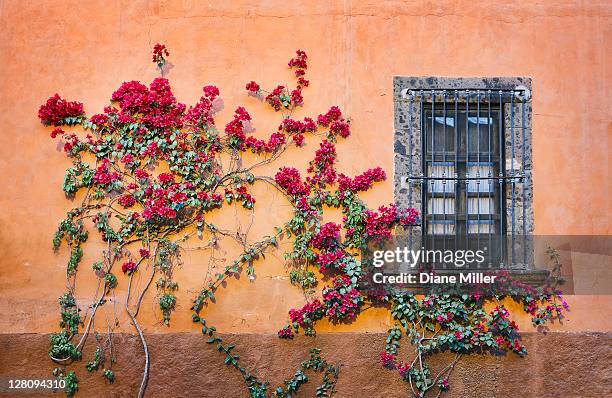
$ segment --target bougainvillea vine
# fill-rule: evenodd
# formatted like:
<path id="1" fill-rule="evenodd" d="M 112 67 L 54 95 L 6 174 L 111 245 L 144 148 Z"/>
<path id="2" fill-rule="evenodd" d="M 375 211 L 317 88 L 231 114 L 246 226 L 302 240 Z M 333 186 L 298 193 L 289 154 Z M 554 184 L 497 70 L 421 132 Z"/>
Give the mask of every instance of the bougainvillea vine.
<path id="1" fill-rule="evenodd" d="M 278 127 L 264 140 L 252 135 L 254 121 L 246 108 L 239 105 L 223 128 L 217 125 L 216 115 L 223 105 L 218 87 L 205 85 L 198 103 L 188 107 L 174 97 L 169 80 L 163 77 L 170 53 L 164 45 L 156 44 L 151 58 L 162 74 L 148 85 L 135 81 L 124 82 L 111 96 L 111 103 L 100 113 L 86 117 L 83 104 L 53 95 L 38 110 L 41 123 L 54 127 L 50 137 L 63 141 L 61 146 L 73 163 L 65 172 L 63 191 L 80 202 L 59 225 L 52 243 L 57 250 L 63 242 L 69 247 L 69 258 L 66 271 L 67 289 L 59 300 L 61 312 L 60 332 L 51 335 L 50 357 L 61 366 L 55 374 L 69 381 L 66 392 L 70 397 L 79 389 L 75 373 L 63 368 L 80 357 L 88 334 L 99 336 L 93 321 L 97 311 L 106 304 L 119 284 L 127 284 L 124 310 L 139 335 L 146 357 L 139 394 L 142 398 L 148 382 L 150 360 L 146 341 L 138 317 L 143 300 L 150 288 L 157 289 L 156 300 L 162 322 L 168 326 L 177 307 L 175 268 L 180 265 L 183 243 L 193 238 L 208 239 L 199 250 L 216 250 L 221 239 L 233 239 L 245 249 L 235 260 L 215 274 L 206 272 L 206 281 L 192 303 L 193 321 L 200 324 L 208 343 L 225 356 L 225 363 L 241 372 L 251 397 L 291 397 L 307 379 L 306 370 L 318 372 L 323 377 L 316 396 L 333 396 L 339 368 L 321 357 L 316 348 L 292 378 L 273 390 L 244 365 L 233 349 L 204 318 L 205 307 L 211 304 L 219 287 L 244 270 L 254 280 L 254 265 L 282 237 L 292 238 L 292 249 L 285 254 L 291 283 L 305 290 L 308 299 L 302 307 L 288 310 L 289 323 L 279 330 L 278 337 L 291 339 L 301 332 L 314 336 L 317 321 L 327 318 L 334 322 L 352 322 L 369 304 L 387 305 L 395 321 L 380 360 L 407 381 L 414 396 L 421 397 L 435 388 L 438 394 L 449 389 L 449 376 L 459 356 L 474 352 L 511 351 L 522 356 L 526 352 L 510 314 L 499 297 L 468 295 L 432 295 L 421 297 L 409 294 L 370 296 L 359 287 L 364 274 L 359 252 L 369 241 L 389 238 L 397 228 L 406 229 L 420 222 L 415 209 L 401 209 L 392 204 L 370 210 L 359 195 L 387 177 L 383 169 L 374 166 L 351 178 L 337 170 L 337 141 L 351 136 L 351 121 L 336 105 L 314 117 L 292 118 L 295 110 L 304 106 L 304 90 L 311 84 L 306 78 L 309 59 L 302 49 L 287 64 L 296 80 L 293 88 L 281 83 L 268 92 L 253 80 L 244 85 L 247 94 L 280 115 Z M 264 183 L 281 192 L 294 210 L 292 218 L 275 229 L 275 234 L 251 243 L 245 235 L 212 223 L 210 215 L 229 205 L 250 212 L 258 205 L 252 186 Z M 90 306 L 84 306 L 75 299 L 75 281 L 89 234 L 97 233 L 106 246 L 91 267 L 99 283 Z M 556 293 L 531 291 L 513 296 L 539 324 L 561 318 L 565 303 L 558 305 Z M 301 148 L 318 141 L 314 157 L 305 171 L 280 164 L 275 175 L 259 176 L 256 170 L 277 160 L 291 146 Z M 112 327 L 108 324 L 106 340 L 97 338 L 97 348 L 86 368 L 93 373 L 100 369 L 106 382 L 113 383 Z M 442 350 L 457 354 L 453 362 L 433 376 L 425 359 Z M 404 334 L 416 349 L 416 356 L 410 360 L 400 358 L 399 341 Z M 323 222 L 326 209 L 339 209 L 343 215 L 342 223 Z M 255 163 L 245 166 L 242 156 L 249 151 L 259 157 Z M 146 283 L 138 289 L 131 282 L 141 272 Z M 324 276 L 325 284 L 320 286 L 316 272 Z"/>

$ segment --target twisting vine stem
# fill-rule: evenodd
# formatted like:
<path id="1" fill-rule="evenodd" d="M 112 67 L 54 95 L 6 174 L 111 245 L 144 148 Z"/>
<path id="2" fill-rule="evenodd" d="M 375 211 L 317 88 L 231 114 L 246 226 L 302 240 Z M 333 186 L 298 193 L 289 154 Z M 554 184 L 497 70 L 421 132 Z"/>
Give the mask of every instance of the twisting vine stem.
<path id="1" fill-rule="evenodd" d="M 129 302 L 131 286 L 132 282 L 133 274 L 129 275 L 128 289 L 128 293 L 126 296 L 125 305 L 125 309 L 139 335 L 141 342 L 143 346 L 143 350 L 145 355 L 145 363 L 142 380 L 140 386 L 138 396 L 140 398 L 144 397 L 145 391 L 147 386 L 149 375 L 149 367 L 150 359 L 149 354 L 148 347 L 141 328 L 136 318 L 135 314 L 133 314 L 129 307 Z"/>

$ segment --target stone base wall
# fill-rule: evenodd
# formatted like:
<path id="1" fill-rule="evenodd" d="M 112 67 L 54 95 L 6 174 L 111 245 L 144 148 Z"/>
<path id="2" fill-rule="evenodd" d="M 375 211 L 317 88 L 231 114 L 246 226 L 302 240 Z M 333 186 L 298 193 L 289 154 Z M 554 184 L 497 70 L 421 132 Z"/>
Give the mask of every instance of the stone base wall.
<path id="1" fill-rule="evenodd" d="M 528 334 L 523 338 L 530 354 L 523 358 L 511 355 L 497 357 L 474 355 L 462 358 L 451 377 L 451 390 L 444 396 L 449 398 L 536 397 L 592 398 L 610 396 L 610 378 L 612 374 L 612 334 L 586 333 L 550 333 L 546 334 Z M 320 347 L 327 359 L 342 364 L 336 397 L 360 398 L 409 397 L 409 386 L 400 380 L 396 372 L 384 369 L 377 360 L 384 345 L 386 334 L 348 333 L 332 334 L 321 334 L 314 338 L 299 337 L 294 340 L 282 340 L 271 334 L 246 334 L 220 335 L 226 340 L 236 344 L 235 352 L 263 377 L 277 385 L 294 374 L 301 361 L 307 358 L 309 347 Z M 146 397 L 177 397 L 236 398 L 248 396 L 241 377 L 235 370 L 224 365 L 223 358 L 201 335 L 189 333 L 147 335 L 147 340 L 151 354 L 151 370 Z M 79 383 L 78 397 L 136 397 L 144 361 L 139 339 L 132 334 L 115 335 L 115 346 L 118 361 L 114 366 L 117 379 L 113 385 L 105 385 L 100 372 L 89 374 L 85 369 L 85 362 L 93 351 L 93 338 L 89 338 L 85 352 L 85 359 L 75 365 Z M 7 378 L 49 378 L 54 365 L 46 356 L 49 334 L 0 334 L 0 380 L 5 384 Z M 0 397 L 20 397 L 63 396 L 63 392 L 8 392 L 1 390 Z M 297 397 L 313 397 L 318 378 L 314 375 Z M 441 365 L 441 360 L 432 361 L 432 366 Z"/>

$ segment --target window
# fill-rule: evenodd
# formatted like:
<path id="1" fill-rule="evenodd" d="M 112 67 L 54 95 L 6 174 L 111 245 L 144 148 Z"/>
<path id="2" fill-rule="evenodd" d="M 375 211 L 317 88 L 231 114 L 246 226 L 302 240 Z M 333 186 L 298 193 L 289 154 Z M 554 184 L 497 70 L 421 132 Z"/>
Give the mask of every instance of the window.
<path id="1" fill-rule="evenodd" d="M 471 106 L 455 101 L 454 92 L 450 97 L 444 92 L 441 97 L 442 102 L 432 102 L 425 105 L 422 119 L 423 143 L 423 169 L 425 173 L 423 181 L 423 201 L 424 205 L 423 230 L 425 234 L 425 247 L 433 249 L 484 249 L 487 264 L 499 263 L 503 261 L 500 251 L 494 247 L 499 241 L 499 235 L 503 228 L 503 204 L 500 200 L 503 190 L 503 179 L 501 186 L 498 182 L 499 171 L 503 169 L 503 159 L 499 144 L 503 129 L 500 125 L 500 107 L 489 102 L 483 106 Z"/>
<path id="2" fill-rule="evenodd" d="M 530 268 L 532 251 L 527 238 L 533 231 L 531 171 L 531 127 L 530 80 L 522 78 L 497 78 L 489 79 L 467 78 L 413 78 L 395 77 L 395 197 L 399 207 L 415 207 L 422 214 L 422 224 L 410 235 L 410 245 L 439 250 L 483 250 L 485 261 L 479 264 L 471 263 L 469 267 L 496 267 Z M 445 268 L 448 264 L 434 263 L 438 268 Z"/>

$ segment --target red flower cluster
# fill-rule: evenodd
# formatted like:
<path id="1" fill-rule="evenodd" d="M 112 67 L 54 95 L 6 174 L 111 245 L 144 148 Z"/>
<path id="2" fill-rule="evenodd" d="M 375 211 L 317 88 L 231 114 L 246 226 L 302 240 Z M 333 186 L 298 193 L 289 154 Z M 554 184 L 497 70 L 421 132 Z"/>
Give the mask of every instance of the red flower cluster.
<path id="1" fill-rule="evenodd" d="M 322 126 L 327 127 L 334 121 L 340 120 L 342 117 L 342 113 L 339 107 L 337 106 L 332 106 L 328 111 L 327 113 L 318 115 L 317 119 L 317 123 Z"/>
<path id="2" fill-rule="evenodd" d="M 365 232 L 369 238 L 377 239 L 390 238 L 391 234 L 391 230 L 394 225 L 399 219 L 398 209 L 393 203 L 392 205 L 379 207 L 378 212 L 369 210 L 366 210 L 364 215 L 365 225 Z"/>
<path id="3" fill-rule="evenodd" d="M 292 339 L 294 336 L 293 330 L 289 324 L 282 329 L 277 332 L 279 338 L 283 338 Z"/>
<path id="4" fill-rule="evenodd" d="M 150 252 L 149 250 L 145 248 L 140 248 L 139 251 L 140 256 L 144 258 L 148 258 L 150 256 Z"/>
<path id="5" fill-rule="evenodd" d="M 339 135 L 344 138 L 348 137 L 350 134 L 350 126 L 349 122 L 342 117 L 342 113 L 339 107 L 333 106 L 324 114 L 320 114 L 317 118 L 317 122 L 320 126 L 329 127 L 328 136 L 334 136 Z"/>
<path id="6" fill-rule="evenodd" d="M 129 164 L 134 161 L 134 157 L 132 154 L 128 153 L 123 156 L 120 161 L 125 164 Z"/>
<path id="7" fill-rule="evenodd" d="M 56 127 L 50 134 L 51 138 L 55 138 L 59 135 L 63 135 L 65 133 L 64 130 L 59 127 Z"/>
<path id="8" fill-rule="evenodd" d="M 335 278 L 332 286 L 323 289 L 322 294 L 326 310 L 325 312 L 326 316 L 340 320 L 354 319 L 358 312 L 363 299 L 360 293 L 351 282 L 351 278 L 346 275 L 342 275 Z"/>
<path id="9" fill-rule="evenodd" d="M 157 178 L 160 184 L 160 185 L 165 186 L 174 182 L 174 180 L 175 176 L 171 173 L 160 173 Z"/>
<path id="10" fill-rule="evenodd" d="M 96 125 L 97 126 L 101 126 L 105 125 L 108 121 L 108 116 L 105 114 L 95 114 L 90 118 L 90 122 Z"/>
<path id="11" fill-rule="evenodd" d="M 291 91 L 291 102 L 292 102 L 294 106 L 302 106 L 303 104 L 303 97 L 301 92 L 301 88 L 299 85 L 298 87 Z"/>
<path id="12" fill-rule="evenodd" d="M 78 145 L 79 141 L 77 135 L 73 133 L 68 135 L 63 135 L 66 140 L 66 141 L 63 148 L 65 152 L 69 154 L 69 156 L 75 155 L 70 152 Z"/>
<path id="13" fill-rule="evenodd" d="M 119 197 L 118 201 L 120 205 L 126 208 L 128 208 L 132 207 L 135 203 L 136 202 L 134 197 L 130 194 L 126 194 Z"/>
<path id="14" fill-rule="evenodd" d="M 383 350 L 380 354 L 380 359 L 383 364 L 383 366 L 388 367 L 394 367 L 395 365 L 395 355 L 387 352 Z"/>
<path id="15" fill-rule="evenodd" d="M 174 180 L 174 176 L 170 173 L 163 173 L 158 176 L 161 185 L 155 186 L 149 186 L 144 190 L 145 198 L 143 216 L 146 220 L 150 220 L 155 217 L 159 217 L 172 220 L 177 218 L 180 210 L 184 208 L 189 194 L 190 199 L 195 196 L 193 192 L 194 186 L 190 181 L 180 184 L 173 184 L 168 186 Z M 162 187 L 167 185 L 167 188 Z"/>
<path id="16" fill-rule="evenodd" d="M 120 87 L 114 92 L 111 97 L 112 101 L 118 102 L 123 111 L 137 113 L 142 110 L 146 110 L 149 105 L 148 97 L 149 91 L 145 85 L 137 81 L 123 82 Z"/>
<path id="17" fill-rule="evenodd" d="M 307 171 L 310 173 L 314 173 L 314 177 L 308 177 L 307 180 L 309 183 L 323 187 L 327 184 L 333 184 L 337 178 L 336 170 L 334 166 L 335 160 L 337 155 L 335 145 L 331 142 L 327 140 L 323 140 L 320 145 L 320 148 L 316 151 L 314 160 L 310 162 L 310 166 Z"/>
<path id="18" fill-rule="evenodd" d="M 411 366 L 409 363 L 406 363 L 402 361 L 396 363 L 396 367 L 402 377 L 406 377 L 407 376 L 407 372 L 410 370 Z"/>
<path id="19" fill-rule="evenodd" d="M 128 260 L 128 261 L 123 263 L 122 266 L 122 271 L 125 273 L 133 273 L 137 268 L 137 267 L 136 263 L 132 260 Z"/>
<path id="20" fill-rule="evenodd" d="M 174 219 L 177 217 L 177 211 L 167 206 L 168 202 L 165 198 L 154 200 L 148 200 L 145 204 L 145 208 L 143 212 L 143 217 L 147 220 L 151 220 L 153 217 L 158 216 L 163 218 Z"/>
<path id="21" fill-rule="evenodd" d="M 142 154 L 143 157 L 147 157 L 147 156 L 152 158 L 156 156 L 157 156 L 157 154 L 161 152 L 157 142 L 154 141 L 149 143 L 143 151 Z"/>
<path id="22" fill-rule="evenodd" d="M 236 189 L 237 199 L 243 200 L 252 205 L 252 204 L 256 202 L 255 198 L 251 195 L 252 194 L 247 193 L 247 190 L 245 186 L 241 186 L 237 188 Z"/>
<path id="23" fill-rule="evenodd" d="M 48 125 L 63 126 L 61 125 L 69 124 L 66 119 L 72 117 L 79 117 L 84 115 L 84 109 L 82 103 L 75 101 L 68 101 L 62 98 L 57 93 L 48 99 L 45 104 L 41 105 L 38 112 L 38 116 L 43 124 Z"/>
<path id="24" fill-rule="evenodd" d="M 197 193 L 197 198 L 200 200 L 207 202 L 207 201 L 211 201 L 215 203 L 215 204 L 219 204 L 223 201 L 223 197 L 221 194 L 217 193 L 209 194 L 210 193 L 203 191 L 201 191 Z"/>
<path id="25" fill-rule="evenodd" d="M 137 178 L 140 179 L 147 179 L 149 176 L 148 172 L 142 169 L 136 169 L 134 173 Z"/>
<path id="26" fill-rule="evenodd" d="M 154 47 L 152 61 L 161 67 L 165 63 L 165 59 L 164 56 L 169 56 L 169 53 L 165 45 L 157 43 Z"/>
<path id="27" fill-rule="evenodd" d="M 203 95 L 195 106 L 190 107 L 186 114 L 184 118 L 184 123 L 194 125 L 199 128 L 215 124 L 213 116 L 214 112 L 212 103 L 211 99 Z"/>
<path id="28" fill-rule="evenodd" d="M 313 119 L 306 116 L 302 121 L 295 120 L 290 118 L 285 118 L 279 127 L 279 130 L 283 130 L 290 134 L 303 134 L 309 132 L 314 132 L 317 128 L 317 127 Z"/>
<path id="29" fill-rule="evenodd" d="M 327 251 L 323 252 L 317 254 L 315 262 L 319 265 L 319 272 L 324 273 L 330 268 L 337 268 L 340 264 L 340 260 L 344 258 L 344 251 L 341 249 L 337 249 L 331 252 Z"/>
<path id="30" fill-rule="evenodd" d="M 301 134 L 297 134 L 292 137 L 293 141 L 297 147 L 302 147 L 304 143 L 304 136 Z"/>
<path id="31" fill-rule="evenodd" d="M 294 107 L 303 105 L 303 101 L 302 88 L 309 86 L 309 81 L 304 79 L 305 71 L 307 64 L 306 62 L 307 56 L 305 52 L 297 49 L 296 53 L 296 57 L 291 59 L 288 64 L 290 68 L 297 68 L 294 73 L 297 78 L 298 76 L 298 84 L 294 89 L 289 92 L 289 89 L 282 85 L 279 85 L 269 93 L 264 99 L 276 112 L 283 108 L 287 109 Z M 259 94 L 261 91 L 260 87 L 256 82 L 252 81 L 246 84 L 246 89 L 251 94 Z"/>
<path id="32" fill-rule="evenodd" d="M 106 157 L 96 169 L 94 175 L 94 182 L 100 185 L 105 185 L 116 180 L 120 179 L 120 175 L 116 172 L 109 172 L 109 165 L 110 161 Z"/>
<path id="33" fill-rule="evenodd" d="M 380 359 L 384 367 L 388 369 L 397 369 L 401 376 L 404 378 L 408 377 L 407 372 L 411 369 L 411 365 L 402 361 L 396 361 L 396 355 L 383 350 L 380 354 Z"/>
<path id="34" fill-rule="evenodd" d="M 444 314 L 446 315 L 439 314 L 436 316 L 436 320 L 441 323 L 444 323 L 452 320 L 454 316 L 453 314 L 449 312 L 450 313 Z"/>
<path id="35" fill-rule="evenodd" d="M 299 196 L 304 196 L 310 194 L 310 187 L 302 182 L 300 174 L 298 170 L 292 167 L 284 167 L 279 169 L 275 176 L 275 182 L 282 188 L 290 195 Z"/>
<path id="36" fill-rule="evenodd" d="M 216 86 L 212 85 L 208 85 L 203 87 L 204 96 L 210 99 L 211 100 L 213 100 L 219 96 L 220 92 L 218 88 Z"/>
<path id="37" fill-rule="evenodd" d="M 350 134 L 350 127 L 349 122 L 348 122 L 343 119 L 342 120 L 338 120 L 334 121 L 330 124 L 330 134 L 333 135 L 339 135 L 344 138 L 347 138 Z"/>
<path id="38" fill-rule="evenodd" d="M 265 101 L 273 108 L 278 112 L 283 106 L 288 107 L 289 103 L 288 101 L 289 99 L 286 94 L 284 86 L 279 85 L 265 97 Z"/>
<path id="39" fill-rule="evenodd" d="M 124 82 L 112 95 L 111 99 L 119 103 L 121 110 L 116 121 L 120 123 L 133 123 L 139 121 L 143 123 L 148 129 L 156 129 L 169 135 L 172 128 L 182 128 L 183 116 L 186 107 L 183 103 L 178 103 L 171 90 L 168 80 L 164 78 L 155 78 L 149 88 L 137 81 Z"/>
<path id="40" fill-rule="evenodd" d="M 348 177 L 343 174 L 340 174 L 338 179 L 339 187 L 339 191 L 344 191 L 349 190 L 354 192 L 365 191 L 371 188 L 374 182 L 378 182 L 386 180 L 386 175 L 383 169 L 379 167 L 375 167 L 377 168 L 367 170 L 363 173 L 357 176 L 352 179 Z"/>
<path id="41" fill-rule="evenodd" d="M 314 235 L 311 241 L 312 246 L 318 249 L 325 249 L 332 248 L 338 246 L 340 237 L 340 225 L 332 222 L 328 222 L 328 223 L 321 225 L 319 232 Z"/>
<path id="42" fill-rule="evenodd" d="M 310 323 L 314 320 L 322 319 L 323 313 L 323 307 L 321 303 L 317 298 L 315 300 L 308 302 L 300 309 L 292 309 L 289 311 L 289 315 L 292 322 L 304 326 Z"/>
<path id="43" fill-rule="evenodd" d="M 296 53 L 296 57 L 292 58 L 288 63 L 289 68 L 296 67 L 302 69 L 306 69 L 307 67 L 307 54 L 302 50 L 297 49 Z"/>
<path id="44" fill-rule="evenodd" d="M 406 226 L 414 225 L 417 223 L 418 219 L 418 212 L 416 209 L 412 208 L 408 208 L 400 212 L 398 221 L 401 225 Z"/>
<path id="45" fill-rule="evenodd" d="M 285 135 L 281 132 L 276 132 L 271 135 L 267 142 L 263 140 L 258 139 L 252 136 L 247 137 L 244 143 L 246 148 L 250 149 L 255 153 L 267 152 L 270 153 L 274 152 L 279 149 L 282 145 L 286 143 L 286 139 Z"/>
<path id="46" fill-rule="evenodd" d="M 246 138 L 245 128 L 245 124 L 251 120 L 251 117 L 244 107 L 238 107 L 235 111 L 233 119 L 225 127 L 225 132 L 230 139 L 230 145 L 236 148 L 242 149 L 244 142 Z"/>
<path id="47" fill-rule="evenodd" d="M 259 93 L 260 89 L 260 85 L 253 81 L 247 83 L 245 89 L 251 93 L 255 94 Z"/>

